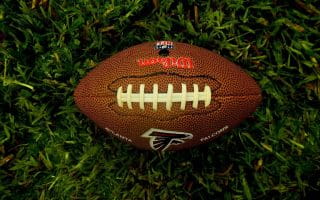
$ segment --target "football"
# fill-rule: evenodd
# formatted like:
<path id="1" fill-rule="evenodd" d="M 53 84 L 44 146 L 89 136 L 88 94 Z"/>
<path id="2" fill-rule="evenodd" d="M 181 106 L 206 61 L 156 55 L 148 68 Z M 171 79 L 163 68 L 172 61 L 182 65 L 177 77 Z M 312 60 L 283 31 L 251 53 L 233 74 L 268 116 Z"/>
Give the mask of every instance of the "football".
<path id="1" fill-rule="evenodd" d="M 141 149 L 161 151 L 187 149 L 211 141 L 227 132 L 238 125 L 247 117 L 254 112 L 261 101 L 261 90 L 257 83 L 237 65 L 217 54 L 203 48 L 183 43 L 168 41 L 159 41 L 157 42 L 148 42 L 137 45 L 124 50 L 103 61 L 84 77 L 76 88 L 74 94 L 75 102 L 80 111 L 93 121 L 100 127 L 114 136 Z"/>

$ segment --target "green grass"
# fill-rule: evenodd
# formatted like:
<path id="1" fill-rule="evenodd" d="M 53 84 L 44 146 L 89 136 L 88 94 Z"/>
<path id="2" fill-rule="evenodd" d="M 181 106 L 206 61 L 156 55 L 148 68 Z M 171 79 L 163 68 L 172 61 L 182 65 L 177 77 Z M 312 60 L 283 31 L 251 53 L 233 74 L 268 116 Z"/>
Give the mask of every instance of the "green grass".
<path id="1" fill-rule="evenodd" d="M 21 1 L 2 0 L 0 7 L 0 199 L 190 199 L 311 199 L 320 193 L 320 17 L 319 0 L 261 0 L 257 1 L 239 0 L 206 1 L 140 0 L 80 0 L 76 2 L 57 0 L 40 0 Z M 243 67 L 260 85 L 263 91 L 263 102 L 254 115 L 228 134 L 204 146 L 180 152 L 169 152 L 163 155 L 138 150 L 107 135 L 76 109 L 72 95 L 79 80 L 102 60 L 134 44 L 156 40 L 171 40 L 189 43 L 215 51 Z"/>

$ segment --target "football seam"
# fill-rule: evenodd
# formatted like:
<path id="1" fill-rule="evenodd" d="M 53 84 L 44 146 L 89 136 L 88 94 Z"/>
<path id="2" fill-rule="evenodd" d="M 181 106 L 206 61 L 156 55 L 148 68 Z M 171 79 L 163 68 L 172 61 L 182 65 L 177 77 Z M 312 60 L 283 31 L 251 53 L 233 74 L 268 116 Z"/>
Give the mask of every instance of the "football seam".
<path id="1" fill-rule="evenodd" d="M 212 105 L 212 109 L 205 110 L 201 110 L 201 112 L 193 111 L 195 110 L 189 111 L 185 111 L 189 113 L 184 113 L 178 114 L 174 116 L 170 116 L 166 118 L 153 117 L 153 115 L 136 114 L 125 114 L 115 110 L 113 105 L 114 105 L 118 104 L 116 102 L 112 102 L 108 104 L 108 107 L 115 113 L 123 117 L 130 117 L 135 116 L 143 118 L 147 117 L 161 122 L 165 121 L 174 120 L 183 117 L 193 115 L 202 115 L 211 113 L 215 112 L 221 108 L 221 103 L 218 101 L 214 101 L 214 102 Z M 170 112 L 172 111 L 167 111 Z"/>
<path id="2" fill-rule="evenodd" d="M 114 80 L 110 83 L 108 84 L 107 88 L 111 91 L 115 93 L 117 92 L 117 90 L 112 88 L 112 85 L 118 81 L 124 79 L 137 79 L 141 78 L 142 79 L 148 77 L 159 76 L 161 75 L 176 76 L 180 78 L 192 79 L 193 78 L 201 78 L 206 79 L 211 81 L 215 81 L 217 84 L 216 90 L 221 87 L 222 84 L 214 78 L 210 76 L 206 75 L 199 75 L 187 76 L 183 75 L 173 72 L 167 72 L 159 71 L 161 72 L 156 72 L 148 74 L 142 75 L 131 75 L 120 77 Z"/>

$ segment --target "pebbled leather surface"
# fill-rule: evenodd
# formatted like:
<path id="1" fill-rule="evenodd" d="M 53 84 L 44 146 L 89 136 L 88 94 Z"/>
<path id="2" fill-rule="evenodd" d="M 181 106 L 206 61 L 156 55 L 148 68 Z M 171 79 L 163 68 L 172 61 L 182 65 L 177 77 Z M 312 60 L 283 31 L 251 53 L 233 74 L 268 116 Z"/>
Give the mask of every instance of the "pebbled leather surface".
<path id="1" fill-rule="evenodd" d="M 152 149 L 150 145 L 150 138 L 140 136 L 151 128 L 190 133 L 194 136 L 180 143 L 168 146 L 167 150 L 175 150 L 189 148 L 210 141 L 226 132 L 237 125 L 252 113 L 261 102 L 261 92 L 258 84 L 238 66 L 217 54 L 202 48 L 183 43 L 174 42 L 174 48 L 169 50 L 168 58 L 178 58 L 182 57 L 192 59 L 192 68 L 179 68 L 175 66 L 164 65 L 165 57 L 158 55 L 159 51 L 154 48 L 155 42 L 147 42 L 126 49 L 103 61 L 86 76 L 81 80 L 74 93 L 75 101 L 79 109 L 99 126 L 121 139 L 143 149 Z M 193 92 L 192 84 L 199 84 L 199 91 L 202 91 L 205 85 L 209 85 L 212 91 L 212 102 L 206 109 L 201 101 L 197 109 L 192 108 L 192 102 L 187 102 L 186 110 L 180 110 L 180 102 L 173 103 L 172 111 L 165 110 L 165 103 L 159 103 L 157 111 L 153 111 L 151 103 L 145 103 L 145 110 L 140 109 L 138 103 L 132 103 L 133 109 L 129 110 L 125 102 L 122 108 L 116 104 L 116 89 L 122 85 L 124 93 L 128 84 L 133 84 L 133 92 L 139 93 L 139 84 L 145 84 L 145 91 L 151 93 L 153 84 L 159 84 L 159 92 L 166 92 L 169 83 L 173 84 L 174 92 L 181 92 L 181 83 L 186 83 L 188 92 Z M 153 58 L 147 66 L 139 66 L 139 59 L 149 60 Z M 205 140 L 203 138 L 217 132 L 219 133 Z M 164 59 L 158 62 L 153 59 Z"/>

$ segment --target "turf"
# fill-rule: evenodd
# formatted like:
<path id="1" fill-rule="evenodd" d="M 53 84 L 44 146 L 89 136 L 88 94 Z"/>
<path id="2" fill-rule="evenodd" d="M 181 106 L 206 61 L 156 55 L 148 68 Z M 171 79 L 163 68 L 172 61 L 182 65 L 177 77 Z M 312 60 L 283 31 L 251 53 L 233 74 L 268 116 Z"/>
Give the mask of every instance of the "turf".
<path id="1" fill-rule="evenodd" d="M 320 65 L 320 0 L 261 0 L 257 1 L 239 0 L 206 1 L 140 0 L 81 0 L 77 1 L 49 0 L 35 0 L 23 1 L 1 0 L 0 6 L 0 199 L 180 199 L 316 199 L 320 194 Z M 190 43 L 216 52 L 238 64 L 258 82 L 263 91 L 263 103 L 254 114 L 233 131 L 211 143 L 190 150 L 160 154 L 138 150 L 107 135 L 83 115 L 75 106 L 72 93 L 79 80 L 102 60 L 128 47 L 143 41 L 170 40 Z"/>

